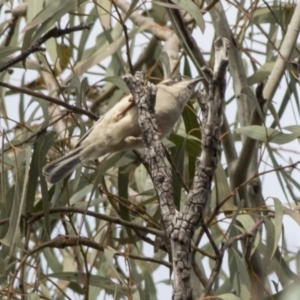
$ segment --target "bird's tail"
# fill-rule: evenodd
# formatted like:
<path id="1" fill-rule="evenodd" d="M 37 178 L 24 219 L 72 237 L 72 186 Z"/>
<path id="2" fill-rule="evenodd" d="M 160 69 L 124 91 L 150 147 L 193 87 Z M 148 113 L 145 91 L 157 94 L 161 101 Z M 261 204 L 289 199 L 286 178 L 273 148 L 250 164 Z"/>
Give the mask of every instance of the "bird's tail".
<path id="1" fill-rule="evenodd" d="M 80 165 L 81 161 L 81 148 L 79 147 L 72 151 L 68 154 L 48 164 L 44 167 L 42 171 L 46 179 L 49 183 L 55 183 L 59 181 L 64 178 L 77 168 Z"/>

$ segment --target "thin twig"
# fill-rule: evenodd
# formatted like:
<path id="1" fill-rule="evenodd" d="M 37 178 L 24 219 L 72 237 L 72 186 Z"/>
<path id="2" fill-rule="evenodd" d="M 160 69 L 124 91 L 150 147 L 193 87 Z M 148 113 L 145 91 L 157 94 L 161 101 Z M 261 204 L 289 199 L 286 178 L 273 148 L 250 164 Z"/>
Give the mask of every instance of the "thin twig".
<path id="1" fill-rule="evenodd" d="M 26 88 L 22 88 L 0 81 L 0 86 L 5 87 L 11 90 L 25 94 L 45 100 L 52 103 L 66 108 L 73 112 L 81 115 L 85 115 L 89 117 L 94 120 L 98 120 L 99 118 L 98 116 L 86 110 L 59 100 L 50 96 L 45 95 Z"/>
<path id="2" fill-rule="evenodd" d="M 6 36 L 5 39 L 3 46 L 3 47 L 7 47 L 9 46 L 12 39 L 13 35 L 14 34 L 17 22 L 19 20 L 19 16 L 13 16 L 9 23 L 8 27 L 8 31 Z M 3 31 L 2 34 L 4 33 Z"/>
<path id="3" fill-rule="evenodd" d="M 16 144 L 9 143 L 10 147 L 7 148 L 3 150 L 3 152 L 7 152 L 8 151 L 13 147 L 19 147 L 25 143 L 29 142 L 30 140 L 39 135 L 45 131 L 46 131 L 48 127 L 52 126 L 59 121 L 67 116 L 67 115 L 71 112 L 67 111 L 64 113 L 56 119 L 50 123 L 45 127 L 42 128 L 32 135 L 24 140 Z"/>
<path id="4" fill-rule="evenodd" d="M 93 241 L 87 238 L 81 237 L 76 235 L 72 236 L 67 236 L 59 235 L 59 236 L 38 246 L 31 251 L 30 254 L 31 255 L 47 247 L 54 248 L 60 248 L 64 249 L 66 247 L 72 247 L 80 245 L 89 247 L 97 250 L 103 252 L 105 249 L 105 247 L 96 242 Z M 119 252 L 118 251 L 115 255 L 127 257 L 125 256 L 128 256 L 133 259 L 141 260 L 142 261 L 153 262 L 158 264 L 163 265 L 170 269 L 172 268 L 172 264 L 168 262 L 161 260 L 149 257 L 146 257 L 130 254 Z"/>
<path id="5" fill-rule="evenodd" d="M 165 238 L 165 233 L 162 231 L 147 227 L 138 225 L 128 221 L 118 218 L 109 216 L 105 214 L 102 214 L 87 210 L 74 207 L 59 207 L 57 208 L 53 208 L 49 210 L 49 214 L 62 213 L 78 213 L 83 214 L 94 217 L 98 219 L 99 219 L 117 224 L 123 225 L 133 229 L 156 235 L 160 237 Z M 44 211 L 39 212 L 31 214 L 31 216 L 26 223 L 31 224 L 35 222 L 44 216 Z"/>
<path id="6" fill-rule="evenodd" d="M 174 162 L 169 150 L 166 148 L 164 144 L 162 144 L 163 148 L 165 149 L 165 153 L 168 160 L 176 174 L 177 177 L 181 183 L 183 187 L 187 193 L 189 192 L 189 188 L 186 184 L 179 171 L 177 167 Z"/>
<path id="7" fill-rule="evenodd" d="M 261 219 L 257 222 L 256 222 L 249 232 L 246 232 L 235 236 L 230 239 L 226 242 L 222 243 L 221 249 L 219 251 L 219 255 L 216 261 L 215 267 L 214 267 L 212 271 L 209 279 L 205 288 L 204 296 L 208 296 L 211 291 L 212 287 L 220 271 L 225 251 L 233 245 L 236 241 L 241 240 L 248 237 L 253 237 L 254 233 L 259 229 L 260 225 L 264 223 L 264 219 Z M 270 214 L 265 217 L 270 218 L 274 216 L 274 214 Z"/>
<path id="8" fill-rule="evenodd" d="M 123 30 L 125 38 L 126 53 L 129 66 L 130 72 L 133 76 L 134 74 L 134 69 L 131 60 L 130 54 L 129 39 L 127 27 L 123 20 L 118 8 L 115 2 L 113 0 L 112 2 L 114 6 L 119 19 L 119 22 L 123 28 Z"/>
<path id="9" fill-rule="evenodd" d="M 41 50 L 41 45 L 51 38 L 57 38 L 70 33 L 83 30 L 86 29 L 90 29 L 93 24 L 92 23 L 90 24 L 80 24 L 80 25 L 64 29 L 54 28 L 50 30 L 46 33 L 40 38 L 30 47 L 26 50 L 21 53 L 21 54 L 5 63 L 0 66 L 0 73 L 5 70 L 17 63 L 24 60 L 28 56 L 33 53 Z"/>
<path id="10" fill-rule="evenodd" d="M 203 286 L 206 286 L 207 284 L 207 280 L 203 274 L 195 260 L 195 258 L 193 258 L 192 262 L 192 266 L 195 274 Z"/>
<path id="11" fill-rule="evenodd" d="M 255 174 L 251 177 L 245 181 L 236 188 L 214 208 L 211 214 L 206 222 L 206 225 L 209 226 L 214 219 L 218 212 L 225 203 L 233 196 L 235 196 L 239 189 L 246 185 L 256 178 L 269 173 L 283 170 L 287 168 L 296 168 L 297 165 L 300 164 L 300 160 L 296 162 L 285 166 L 282 166 L 275 168 L 271 170 L 264 171 L 260 173 Z"/>
<path id="12" fill-rule="evenodd" d="M 220 255 L 219 249 L 218 248 L 213 238 L 210 233 L 210 232 L 205 224 L 203 224 L 202 227 L 207 236 L 207 237 L 215 252 L 217 257 Z"/>

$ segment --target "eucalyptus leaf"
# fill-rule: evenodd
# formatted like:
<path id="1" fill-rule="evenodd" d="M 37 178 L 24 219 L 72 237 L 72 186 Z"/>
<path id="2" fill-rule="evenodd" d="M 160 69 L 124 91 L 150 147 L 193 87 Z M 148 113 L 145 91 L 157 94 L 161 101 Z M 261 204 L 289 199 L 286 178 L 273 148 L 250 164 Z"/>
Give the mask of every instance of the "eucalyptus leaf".
<path id="1" fill-rule="evenodd" d="M 299 135 L 298 131 L 295 133 L 284 133 L 279 131 L 272 128 L 268 128 L 261 126 L 255 125 L 251 125 L 253 126 L 246 126 L 235 130 L 236 132 L 244 135 L 259 141 L 265 142 L 269 142 L 279 144 L 285 144 L 290 142 L 296 139 Z"/>
<path id="2" fill-rule="evenodd" d="M 25 32 L 31 29 L 38 27 L 38 25 L 51 21 L 52 25 L 55 21 L 59 19 L 65 14 L 71 10 L 75 8 L 80 4 L 86 1 L 87 0 L 67 0 L 63 1 L 57 0 L 52 0 L 54 1 L 49 1 L 47 6 L 37 14 L 31 22 L 24 27 L 23 32 Z"/>
<path id="3" fill-rule="evenodd" d="M 233 294 L 229 293 L 227 293 L 225 294 L 220 295 L 216 296 L 220 299 L 225 300 L 242 300 L 242 299 Z"/>
<path id="4" fill-rule="evenodd" d="M 98 275 L 94 275 L 90 274 L 89 277 L 89 283 L 93 286 L 98 286 L 106 290 L 106 289 L 119 293 L 123 296 L 125 296 L 128 292 L 127 288 L 123 287 L 122 285 L 118 284 L 107 278 Z M 86 276 L 85 274 L 81 274 L 76 272 L 62 272 L 60 273 L 56 273 L 48 274 L 49 277 L 80 283 L 82 282 L 82 276 Z"/>
<path id="5" fill-rule="evenodd" d="M 192 1 L 186 0 L 173 0 L 173 3 L 177 4 L 180 8 L 188 12 L 195 20 L 201 30 L 203 34 L 205 30 L 205 23 L 201 12 L 199 8 Z"/>
<path id="6" fill-rule="evenodd" d="M 118 271 L 117 271 L 115 266 L 113 262 L 113 259 L 116 253 L 119 253 L 116 250 L 111 247 L 108 246 L 104 251 L 104 254 L 107 261 L 109 265 L 114 272 L 114 273 L 116 276 L 123 284 L 125 286 L 126 284 L 123 279 L 120 275 Z"/>
<path id="7" fill-rule="evenodd" d="M 274 227 L 275 228 L 274 241 L 273 250 L 271 256 L 271 260 L 278 246 L 280 237 L 281 237 L 283 221 L 283 209 L 282 204 L 279 199 L 274 197 L 273 199 L 274 203 L 274 208 L 275 206 L 274 212 L 275 210 Z"/>
<path id="8" fill-rule="evenodd" d="M 266 231 L 266 246 L 264 256 L 264 267 L 267 269 L 269 265 L 272 258 L 272 255 L 275 242 L 275 227 L 271 221 L 268 218 L 264 217 L 264 223 Z"/>
<path id="9" fill-rule="evenodd" d="M 274 67 L 274 62 L 266 62 L 262 67 L 258 69 L 255 73 L 247 78 L 247 82 L 249 86 L 259 83 L 263 82 L 267 79 L 271 72 Z"/>
<path id="10" fill-rule="evenodd" d="M 0 48 L 0 60 L 1 62 L 8 56 L 15 53 L 16 52 L 20 51 L 21 49 L 21 47 L 2 47 L 4 48 Z"/>
<path id="11" fill-rule="evenodd" d="M 100 81 L 105 81 L 109 82 L 113 84 L 123 91 L 125 93 L 129 93 L 129 90 L 127 86 L 123 80 L 123 79 L 117 76 L 112 76 L 110 77 L 106 77 L 102 80 Z"/>

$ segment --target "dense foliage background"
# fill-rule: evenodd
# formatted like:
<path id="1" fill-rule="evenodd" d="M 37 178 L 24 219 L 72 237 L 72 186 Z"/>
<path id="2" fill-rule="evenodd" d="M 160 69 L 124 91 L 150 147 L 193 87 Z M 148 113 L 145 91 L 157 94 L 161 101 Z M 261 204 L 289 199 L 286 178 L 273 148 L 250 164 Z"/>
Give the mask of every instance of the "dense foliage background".
<path id="1" fill-rule="evenodd" d="M 170 1 L 46 0 L 10 1 L 0 0 L 0 111 L 1 146 L 0 187 L 0 299 L 105 299 L 164 299 L 171 298 L 172 282 L 171 257 L 168 252 L 156 194 L 146 169 L 134 152 L 120 152 L 93 162 L 86 163 L 69 178 L 53 186 L 46 183 L 41 171 L 45 164 L 69 151 L 101 114 L 114 105 L 127 90 L 120 76 L 136 70 L 144 70 L 149 81 L 157 83 L 172 71 L 169 56 L 179 65 L 174 72 L 193 77 L 201 75 L 201 66 L 214 67 L 214 39 L 221 35 L 230 40 L 229 69 L 219 162 L 203 226 L 197 230 L 192 243 L 194 292 L 200 297 L 218 295 L 220 299 L 295 299 L 300 292 L 299 238 L 300 234 L 299 179 L 299 39 L 294 43 L 289 34 L 299 32 L 300 9 L 298 2 L 268 1 Z M 179 210 L 187 198 L 181 183 L 191 186 L 195 169 L 195 160 L 201 149 L 199 105 L 192 99 L 184 110 L 182 118 L 165 144 L 170 150 L 173 163 L 174 200 Z M 256 99 L 261 97 L 256 87 L 262 88 L 270 109 L 265 116 Z M 251 116 L 257 109 L 259 120 L 253 123 Z M 168 10 L 181 8 L 182 16 Z M 53 31 L 44 35 L 55 26 L 63 31 Z M 276 64 L 282 59 L 281 68 Z M 78 26 L 69 32 L 64 30 Z M 191 34 L 197 46 L 191 42 Z"/>

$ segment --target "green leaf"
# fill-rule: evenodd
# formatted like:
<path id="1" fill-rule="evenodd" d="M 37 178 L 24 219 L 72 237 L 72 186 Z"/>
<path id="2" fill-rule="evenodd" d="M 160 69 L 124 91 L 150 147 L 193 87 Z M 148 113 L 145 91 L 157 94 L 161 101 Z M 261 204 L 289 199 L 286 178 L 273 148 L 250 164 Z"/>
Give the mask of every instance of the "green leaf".
<path id="1" fill-rule="evenodd" d="M 38 293 L 36 292 L 32 292 L 34 293 L 27 293 L 26 296 L 26 300 L 28 299 L 29 300 L 39 300 L 40 298 Z"/>
<path id="2" fill-rule="evenodd" d="M 98 172 L 102 174 L 106 174 L 104 173 L 109 169 L 113 167 L 115 167 L 116 163 L 121 159 L 122 159 L 125 154 L 125 152 L 119 152 L 115 154 L 101 162 L 101 163 L 98 168 Z"/>
<path id="3" fill-rule="evenodd" d="M 53 134 L 51 133 L 47 133 L 42 135 L 41 135 L 37 142 L 38 143 L 37 147 L 39 155 L 38 160 L 38 166 L 41 188 L 42 200 L 44 215 L 44 226 L 45 232 L 49 238 L 51 233 L 50 230 L 50 218 L 49 211 L 50 207 L 49 200 L 48 187 L 45 178 L 42 173 L 42 168 L 45 166 L 46 162 L 46 155 L 49 150 L 53 144 Z"/>
<path id="4" fill-rule="evenodd" d="M 281 3 L 281 5 L 276 5 L 275 3 L 277 2 L 274 2 L 274 4 L 267 7 L 259 7 L 255 9 L 252 18 L 259 24 L 270 23 L 272 24 L 277 23 L 277 20 L 280 20 L 281 24 L 283 24 L 283 20 L 284 18 L 287 5 L 284 4 L 286 3 Z"/>
<path id="5" fill-rule="evenodd" d="M 261 109 L 261 107 L 257 100 L 256 96 L 253 91 L 250 87 L 243 87 L 241 91 L 241 93 L 247 96 L 255 106 L 256 110 L 257 110 L 262 121 L 264 121 L 264 115 Z"/>
<path id="6" fill-rule="evenodd" d="M 291 300 L 298 299 L 300 292 L 300 281 L 298 277 L 297 279 L 287 286 L 282 290 L 279 292 L 263 299 L 264 300 L 286 300 L 284 299 Z"/>
<path id="7" fill-rule="evenodd" d="M 300 126 L 298 125 L 290 125 L 292 126 L 287 126 L 282 129 L 284 129 L 290 131 L 294 134 L 298 136 L 296 137 L 300 137 Z"/>
<path id="8" fill-rule="evenodd" d="M 39 25 L 46 22 L 47 21 L 51 20 L 51 25 L 55 23 L 55 21 L 60 19 L 63 15 L 70 11 L 74 9 L 80 4 L 86 1 L 82 0 L 63 0 L 65 1 L 57 0 L 53 0 L 48 2 L 49 4 L 42 10 L 37 14 L 31 22 L 27 24 L 23 30 L 23 32 L 36 28 Z"/>
<path id="9" fill-rule="evenodd" d="M 291 210 L 291 209 L 284 206 L 282 209 L 283 209 L 283 212 L 289 216 L 300 226 L 300 215 L 297 211 Z"/>
<path id="10" fill-rule="evenodd" d="M 80 39 L 78 49 L 78 53 L 77 57 L 75 61 L 75 64 L 82 59 L 83 55 L 88 51 L 87 46 L 87 41 L 93 31 L 91 30 L 83 30 L 80 36 Z M 95 22 L 97 19 L 97 7 L 93 6 L 91 10 L 89 12 L 86 19 L 85 23 L 88 24 L 95 23 Z M 74 56 L 73 54 L 73 59 L 75 59 Z M 78 36 L 75 37 L 78 38 Z"/>
<path id="11" fill-rule="evenodd" d="M 31 155 L 31 148 L 29 145 L 25 145 L 22 152 L 18 153 L 20 154 L 15 153 L 16 157 L 14 169 L 15 169 L 15 188 L 14 199 L 12 207 L 9 218 L 9 227 L 5 237 L 0 241 L 5 245 L 10 246 L 10 252 L 11 256 L 15 250 L 16 246 L 22 247 L 21 240 L 20 224 L 21 216 L 26 199 L 28 180 L 29 182 L 29 174 Z M 22 166 L 25 161 L 25 171 Z"/>
<path id="12" fill-rule="evenodd" d="M 231 191 L 227 178 L 225 171 L 220 161 L 219 160 L 214 176 L 215 185 L 213 189 L 215 190 L 215 194 L 217 198 L 217 202 L 214 204 L 216 205 L 220 204 L 220 202 L 230 195 Z M 233 197 L 230 197 L 224 204 L 221 208 L 222 211 L 227 212 L 231 212 L 236 210 L 238 208 L 234 205 L 233 201 Z"/>
<path id="13" fill-rule="evenodd" d="M 283 209 L 281 201 L 277 198 L 273 197 L 275 209 L 275 213 L 274 224 L 275 229 L 274 240 L 273 250 L 270 258 L 271 260 L 278 246 L 282 230 L 283 213 Z"/>
<path id="14" fill-rule="evenodd" d="M 93 66 L 99 63 L 99 61 L 103 61 L 106 58 L 111 56 L 119 50 L 121 49 L 121 47 L 125 45 L 125 40 L 123 36 L 121 36 L 113 41 L 112 43 L 107 43 L 107 42 L 101 47 L 89 56 L 79 62 L 78 63 L 74 68 L 74 72 L 76 72 L 76 74 L 81 75 Z M 134 36 L 135 36 L 138 31 L 138 29 L 133 29 L 128 35 L 130 41 Z"/>
<path id="15" fill-rule="evenodd" d="M 290 268 L 289 260 L 285 260 L 285 252 L 284 248 L 282 248 L 280 253 L 279 248 L 278 246 L 275 252 L 274 258 L 271 263 L 271 264 L 276 266 L 274 268 L 272 265 L 272 269 L 276 272 L 280 279 L 279 279 L 282 285 L 285 286 L 290 280 L 294 280 L 298 278 L 297 274 L 294 273 Z"/>
<path id="16" fill-rule="evenodd" d="M 176 4 L 182 9 L 186 11 L 194 18 L 202 33 L 204 33 L 205 29 L 205 22 L 202 13 L 198 7 L 192 1 L 188 0 L 173 0 L 172 2 Z"/>
<path id="17" fill-rule="evenodd" d="M 37 0 L 28 0 L 28 5 L 27 7 L 31 9 L 27 9 L 26 20 L 27 18 L 27 24 L 31 22 L 36 15 L 42 10 L 43 6 L 43 1 Z"/>
<path id="18" fill-rule="evenodd" d="M 267 144 L 266 146 L 271 160 L 273 165 L 275 169 L 279 168 L 280 166 L 277 161 L 274 155 L 274 153 L 270 146 L 270 145 Z M 281 172 L 275 172 L 276 176 L 277 177 L 281 187 L 281 189 L 283 192 L 286 198 L 287 200 L 288 198 L 288 197 L 286 189 L 284 188 L 285 186 L 281 177 L 282 177 Z"/>
<path id="19" fill-rule="evenodd" d="M 51 249 L 47 247 L 46 246 L 43 250 L 43 254 L 45 257 L 45 261 L 48 262 L 49 266 L 53 272 L 58 272 L 56 273 L 62 272 L 63 267 L 60 261 L 58 260 L 56 255 L 55 252 Z"/>
<path id="20" fill-rule="evenodd" d="M 111 77 L 106 77 L 102 80 L 99 82 L 105 81 L 109 82 L 116 86 L 120 89 L 125 93 L 129 93 L 130 92 L 129 89 L 121 77 L 117 76 L 109 76 Z"/>
<path id="21" fill-rule="evenodd" d="M 285 144 L 290 142 L 297 138 L 299 133 L 298 132 L 294 133 L 284 133 L 279 131 L 272 128 L 268 128 L 261 126 L 255 125 L 251 125 L 253 126 L 246 126 L 241 128 L 235 129 L 236 132 L 244 135 L 259 141 L 266 142 L 270 142 L 278 144 Z M 285 129 L 287 128 L 282 128 Z"/>
<path id="22" fill-rule="evenodd" d="M 181 145 L 177 147 L 172 149 L 173 159 L 174 163 L 177 168 L 179 175 L 177 175 L 177 173 L 173 168 L 172 171 L 173 183 L 174 199 L 174 203 L 176 207 L 176 209 L 180 211 L 181 192 L 183 187 L 182 186 L 181 182 L 178 176 L 181 176 L 183 179 L 184 163 L 186 142 L 186 141 L 186 139 Z"/>
<path id="23" fill-rule="evenodd" d="M 37 143 L 35 143 L 33 151 L 33 153 L 31 161 L 29 174 L 30 180 L 28 183 L 28 194 L 26 200 L 26 210 L 31 211 L 33 210 L 34 202 L 36 198 L 36 193 L 38 185 L 39 169 L 38 170 L 39 165 L 39 161 L 38 163 L 39 158 L 40 150 L 37 146 Z"/>
<path id="24" fill-rule="evenodd" d="M 117 271 L 113 262 L 114 255 L 118 253 L 119 252 L 109 246 L 107 246 L 104 250 L 104 254 L 107 261 L 110 267 L 111 267 L 115 274 L 118 279 L 122 282 L 125 287 L 126 285 L 126 284 L 123 279 L 120 275 L 118 271 Z"/>
<path id="25" fill-rule="evenodd" d="M 157 293 L 156 286 L 154 282 L 152 274 L 150 274 L 147 270 L 143 270 L 143 277 L 145 281 L 145 298 L 147 299 L 156 300 L 157 298 Z"/>
<path id="26" fill-rule="evenodd" d="M 112 16 L 111 15 L 111 8 L 112 4 L 111 1 L 105 0 L 96 0 L 95 3 L 97 3 L 96 7 L 98 12 L 99 18 L 102 26 L 106 29 L 110 29 L 111 25 L 111 20 Z"/>
<path id="27" fill-rule="evenodd" d="M 26 69 L 29 70 L 34 70 L 39 71 L 37 72 L 44 71 L 49 72 L 48 68 L 44 68 L 46 67 L 44 65 L 40 65 L 38 62 L 34 61 L 31 59 L 28 58 L 25 60 L 26 64 Z M 22 62 L 20 62 L 13 65 L 14 70 L 15 69 L 24 69 L 24 64 L 23 66 Z M 2 59 L 4 60 L 0 62 L 3 63 L 3 64 L 9 61 L 11 59 L 7 58 L 6 59 Z"/>
<path id="28" fill-rule="evenodd" d="M 142 164 L 140 164 L 135 170 L 134 177 L 135 175 L 135 180 L 137 187 L 137 191 L 140 193 L 144 192 L 145 188 L 145 185 L 148 177 L 148 173 L 144 165 Z"/>
<path id="29" fill-rule="evenodd" d="M 122 199 L 120 203 L 120 216 L 125 220 L 130 221 L 129 211 L 126 205 L 123 205 L 122 202 L 128 202 L 128 195 L 129 177 L 129 173 L 123 173 L 122 171 L 123 167 L 119 168 L 118 177 L 118 196 Z"/>
<path id="30" fill-rule="evenodd" d="M 169 56 L 167 52 L 163 51 L 160 55 L 159 59 L 162 65 L 163 69 L 163 73 L 165 78 L 170 78 L 171 76 L 170 60 Z"/>
<path id="31" fill-rule="evenodd" d="M 194 107 L 192 103 L 192 101 L 188 101 L 187 106 L 186 104 L 182 113 L 182 118 L 184 122 L 186 134 L 187 134 L 187 140 L 184 142 L 186 146 L 186 150 L 188 153 L 188 169 L 187 180 L 188 182 L 192 182 L 194 176 L 195 170 L 196 157 L 200 155 L 201 147 L 200 142 L 198 148 L 195 144 L 193 150 L 195 150 L 199 152 L 195 156 L 190 153 L 190 141 L 189 137 L 193 138 L 193 137 L 197 140 L 201 141 L 201 134 L 199 122 L 197 114 L 197 112 Z"/>
<path id="32" fill-rule="evenodd" d="M 273 224 L 268 218 L 264 217 L 263 216 L 266 232 L 266 244 L 264 256 L 264 264 L 266 271 L 271 261 L 273 251 L 273 247 L 275 242 L 275 228 Z"/>
<path id="33" fill-rule="evenodd" d="M 288 109 L 291 103 L 291 100 L 293 100 L 293 95 L 295 99 L 295 104 L 297 107 L 297 111 L 299 115 L 300 111 L 300 103 L 298 95 L 298 83 L 292 75 L 290 78 L 290 82 L 289 82 L 285 92 L 283 98 L 276 102 L 280 103 L 280 107 L 277 110 L 278 117 L 280 120 L 285 112 L 289 113 Z M 274 121 L 270 127 L 274 128 L 276 124 L 275 119 Z"/>
<path id="34" fill-rule="evenodd" d="M 236 221 L 236 219 L 238 216 L 240 211 L 244 206 L 244 201 L 242 198 L 242 200 L 238 202 L 238 207 L 237 205 L 236 212 L 235 210 L 230 224 L 224 236 L 227 237 L 227 235 L 231 232 L 231 228 L 235 225 Z"/>
<path id="35" fill-rule="evenodd" d="M 79 201 L 83 199 L 91 192 L 93 188 L 93 184 L 88 184 L 90 185 L 87 185 L 83 188 L 77 192 L 72 195 L 69 201 L 70 202 L 70 206 L 75 206 Z"/>
<path id="36" fill-rule="evenodd" d="M 271 72 L 274 67 L 275 62 L 266 62 L 265 64 L 252 75 L 247 78 L 247 82 L 249 86 L 251 86 L 255 84 L 260 83 L 266 80 L 268 80 L 267 79 Z"/>
<path id="37" fill-rule="evenodd" d="M 200 141 L 195 138 L 191 136 L 185 137 L 181 135 L 177 134 L 171 133 L 169 137 L 169 140 L 175 144 L 176 146 L 180 146 L 182 143 L 186 143 L 186 149 L 187 153 L 193 156 L 193 157 L 197 157 L 200 153 L 201 146 Z"/>
<path id="38" fill-rule="evenodd" d="M 236 219 L 242 224 L 244 228 L 244 232 L 241 233 L 248 232 L 249 232 L 249 231 L 255 224 L 254 220 L 253 219 L 250 215 L 244 214 L 240 215 L 238 215 Z"/>
<path id="39" fill-rule="evenodd" d="M 126 13 L 125 17 L 123 21 L 124 22 L 130 17 L 135 8 L 137 3 L 138 3 L 138 0 L 132 0 L 129 8 L 127 12 Z"/>
<path id="40" fill-rule="evenodd" d="M 218 295 L 217 298 L 224 300 L 240 300 L 242 299 L 233 294 L 229 293 L 224 293 L 226 294 Z"/>
<path id="41" fill-rule="evenodd" d="M 128 293 L 128 289 L 123 286 L 114 282 L 111 280 L 107 278 L 102 276 L 89 274 L 89 284 L 93 286 L 98 286 L 102 288 L 103 289 L 112 291 L 122 295 L 122 296 L 126 296 Z M 72 282 L 80 283 L 81 285 L 82 281 L 82 276 L 88 276 L 85 274 L 81 274 L 77 272 L 59 272 L 61 273 L 56 273 L 48 274 L 47 276 L 55 278 Z"/>
<path id="42" fill-rule="evenodd" d="M 246 263 L 240 256 L 233 247 L 231 250 L 231 252 L 232 250 L 236 261 L 237 270 L 239 278 L 238 277 L 239 283 L 240 290 L 239 293 L 243 300 L 250 300 L 251 296 L 251 284 Z"/>
<path id="43" fill-rule="evenodd" d="M 0 60 L 3 64 L 4 61 L 3 60 L 8 56 L 15 53 L 16 52 L 21 50 L 21 47 L 11 47 L 7 46 L 7 47 L 0 48 Z M 10 57 L 9 59 L 11 59 Z"/>
<path id="44" fill-rule="evenodd" d="M 137 292 L 133 293 L 132 298 L 134 300 L 140 300 L 141 299 L 140 296 L 139 291 L 135 291 Z"/>

